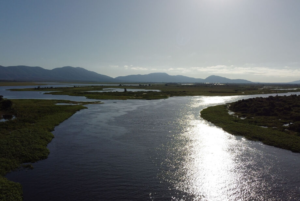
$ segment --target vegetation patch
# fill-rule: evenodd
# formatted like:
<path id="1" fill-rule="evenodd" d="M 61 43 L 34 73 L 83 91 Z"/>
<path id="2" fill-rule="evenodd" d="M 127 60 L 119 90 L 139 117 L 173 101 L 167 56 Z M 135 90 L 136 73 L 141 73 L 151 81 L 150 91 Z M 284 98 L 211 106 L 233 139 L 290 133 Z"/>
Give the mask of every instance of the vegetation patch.
<path id="1" fill-rule="evenodd" d="M 125 92 L 92 92 L 90 91 L 103 90 L 104 86 L 84 86 L 80 87 L 76 86 L 72 87 L 46 87 L 40 86 L 36 88 L 18 89 L 11 89 L 17 91 L 48 91 L 48 94 L 59 95 L 82 96 L 92 99 L 144 99 L 148 100 L 155 99 L 163 99 L 174 96 L 198 96 L 202 95 L 211 96 L 218 96 L 241 95 L 259 94 L 272 93 L 283 93 L 288 91 L 280 90 L 275 90 L 276 86 L 270 87 L 264 87 L 264 85 L 258 84 L 225 84 L 221 85 L 213 84 L 201 84 L 183 85 L 174 83 L 168 84 L 148 84 L 146 85 L 140 84 L 136 86 L 127 86 L 124 84 L 120 84 L 120 86 L 109 86 L 109 88 L 123 88 Z M 139 91 L 131 92 L 124 89 L 136 89 L 155 90 L 159 90 L 159 92 L 151 91 Z M 280 88 L 290 88 L 295 85 L 287 85 Z"/>
<path id="2" fill-rule="evenodd" d="M 71 101 L 43 100 L 12 100 L 10 107 L 3 107 L 3 103 L 9 101 L 3 98 L 0 103 L 2 113 L 10 113 L 16 117 L 12 120 L 0 122 L 0 200 L 12 201 L 22 200 L 22 188 L 20 184 L 7 180 L 4 176 L 9 172 L 21 168 L 26 168 L 31 169 L 34 167 L 30 164 L 21 165 L 24 163 L 33 163 L 39 160 L 47 158 L 49 151 L 46 146 L 51 141 L 54 136 L 51 132 L 54 128 L 56 126 L 66 119 L 73 115 L 75 112 L 85 108 L 83 105 L 54 105 L 57 103 L 68 103 Z"/>
<path id="3" fill-rule="evenodd" d="M 288 133 L 292 135 L 300 136 L 300 96 L 294 95 L 289 96 L 270 96 L 267 98 L 253 98 L 244 100 L 240 100 L 234 103 L 230 104 L 229 109 L 234 112 L 238 115 L 248 119 L 247 121 L 252 124 L 271 128 Z"/>
<path id="4" fill-rule="evenodd" d="M 266 144 L 300 153 L 300 137 L 298 128 L 292 126 L 293 124 L 298 125 L 299 111 L 298 110 L 300 106 L 300 97 L 295 95 L 291 96 L 280 96 L 265 98 L 256 98 L 238 101 L 229 105 L 221 105 L 207 108 L 201 111 L 201 116 L 205 119 L 222 128 L 227 132 L 236 135 L 245 136 L 247 139 L 260 141 Z M 235 113 L 231 116 L 228 112 L 228 108 Z M 288 126 L 287 126 L 286 122 L 294 122 Z"/>

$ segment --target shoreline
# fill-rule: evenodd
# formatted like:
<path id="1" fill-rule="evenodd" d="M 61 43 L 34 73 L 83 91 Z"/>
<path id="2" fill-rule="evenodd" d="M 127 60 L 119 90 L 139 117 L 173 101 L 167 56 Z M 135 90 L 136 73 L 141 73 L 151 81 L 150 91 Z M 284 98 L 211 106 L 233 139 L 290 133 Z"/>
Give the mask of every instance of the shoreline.
<path id="1" fill-rule="evenodd" d="M 286 88 L 282 88 L 288 90 L 280 90 L 269 88 L 261 88 L 261 86 L 253 86 L 245 84 L 243 85 L 203 85 L 170 85 L 160 85 L 156 85 L 146 86 L 121 86 L 124 90 L 124 92 L 107 92 L 102 90 L 108 87 L 103 86 L 83 86 L 63 87 L 55 87 L 39 86 L 35 88 L 11 89 L 9 91 L 37 91 L 42 92 L 46 94 L 57 95 L 82 96 L 88 99 L 107 100 L 115 100 L 138 99 L 149 100 L 162 99 L 166 99 L 170 97 L 191 96 L 229 96 L 252 95 L 258 95 L 275 94 L 292 92 L 300 92 L 300 90 L 289 90 Z M 142 89 L 144 91 L 129 91 L 124 89 Z M 120 88 L 120 86 L 111 86 L 107 88 Z M 101 92 L 94 92 L 96 91 L 103 91 Z M 159 91 L 152 91 L 157 90 Z"/>
<path id="2" fill-rule="evenodd" d="M 12 100 L 13 104 L 11 111 L 17 117 L 13 120 L 10 120 L 5 122 L 1 122 L 0 133 L 0 200 L 4 201 L 9 200 L 19 201 L 23 200 L 23 193 L 21 184 L 9 180 L 4 176 L 8 173 L 20 169 L 31 169 L 33 168 L 32 164 L 40 160 L 46 159 L 50 153 L 47 146 L 55 136 L 51 133 L 55 127 L 63 122 L 79 111 L 87 108 L 82 104 L 100 104 L 100 102 L 80 102 L 55 100 L 19 99 Z M 75 104 L 77 105 L 56 105 L 57 103 Z"/>
<path id="3" fill-rule="evenodd" d="M 200 112 L 200 116 L 204 119 L 212 123 L 216 126 L 221 128 L 230 134 L 235 135 L 242 136 L 249 140 L 259 141 L 267 145 L 268 145 L 288 150 L 295 152 L 300 153 L 300 137 L 292 135 L 270 128 L 263 128 L 259 126 L 243 122 L 243 120 L 233 116 L 233 115 L 228 114 L 227 105 L 220 105 L 216 106 L 208 107 Z"/>

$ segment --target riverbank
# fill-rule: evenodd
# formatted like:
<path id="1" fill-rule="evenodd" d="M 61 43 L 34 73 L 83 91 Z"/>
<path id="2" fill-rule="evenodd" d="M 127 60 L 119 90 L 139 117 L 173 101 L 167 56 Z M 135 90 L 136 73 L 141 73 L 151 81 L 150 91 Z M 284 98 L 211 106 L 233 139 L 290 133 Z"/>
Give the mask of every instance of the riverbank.
<path id="1" fill-rule="evenodd" d="M 12 107 L 5 111 L 15 116 L 14 120 L 9 120 L 4 122 L 0 122 L 0 200 L 6 201 L 7 200 L 13 200 L 15 201 L 22 200 L 22 186 L 5 178 L 5 175 L 9 172 L 21 168 L 34 168 L 30 163 L 47 158 L 49 151 L 46 146 L 54 137 L 51 131 L 53 131 L 54 127 L 70 117 L 79 110 L 86 108 L 81 103 L 74 105 L 75 102 L 69 101 L 47 100 L 37 100 L 29 99 L 27 100 L 12 100 Z M 55 105 L 58 103 L 69 103 L 73 105 Z"/>
<path id="2" fill-rule="evenodd" d="M 228 112 L 227 105 L 218 105 L 220 106 L 215 106 L 207 108 L 201 111 L 201 117 L 210 122 L 221 128 L 227 132 L 236 135 L 243 136 L 250 140 L 255 140 L 263 142 L 265 144 L 285 149 L 290 150 L 294 152 L 300 152 L 300 137 L 296 135 L 292 135 L 286 132 L 280 131 L 270 127 L 270 128 L 258 126 L 260 122 L 256 121 L 256 125 L 250 122 L 254 120 L 245 119 L 234 115 L 230 115 Z"/>
<path id="3" fill-rule="evenodd" d="M 55 138 L 47 147 L 50 151 L 48 158 L 33 164 L 34 170 L 17 171 L 7 174 L 8 179 L 15 182 L 19 182 L 23 186 L 24 200 L 37 201 L 41 200 L 48 201 L 83 200 L 121 200 L 125 198 L 133 200 L 148 200 L 150 192 L 154 199 L 203 199 L 204 194 L 208 200 L 236 200 L 264 198 L 271 200 L 289 200 L 299 197 L 300 191 L 295 184 L 300 181 L 300 177 L 297 173 L 300 167 L 300 155 L 292 152 L 259 143 L 255 143 L 227 134 L 214 126 L 209 126 L 206 121 L 199 119 L 199 112 L 210 105 L 236 101 L 245 97 L 177 97 L 166 100 L 150 101 L 139 100 L 117 101 L 107 101 L 102 105 L 89 105 L 87 110 L 82 110 L 56 127 L 54 132 Z"/>

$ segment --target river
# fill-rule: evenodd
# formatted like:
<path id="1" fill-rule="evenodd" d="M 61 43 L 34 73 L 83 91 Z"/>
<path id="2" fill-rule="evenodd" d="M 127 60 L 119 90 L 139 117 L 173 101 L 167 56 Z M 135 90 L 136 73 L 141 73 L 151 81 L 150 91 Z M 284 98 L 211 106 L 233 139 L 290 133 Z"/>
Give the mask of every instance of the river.
<path id="1" fill-rule="evenodd" d="M 20 182 L 23 187 L 25 201 L 46 200 L 142 200 L 290 200 L 300 200 L 300 154 L 266 145 L 259 142 L 250 141 L 238 136 L 234 136 L 200 118 L 199 112 L 203 109 L 213 105 L 221 104 L 255 96 L 248 96 L 208 97 L 203 96 L 189 97 L 175 97 L 159 100 L 103 100 L 104 104 L 94 105 L 87 105 L 88 109 L 81 110 L 55 128 L 53 132 L 55 138 L 48 145 L 50 152 L 48 159 L 33 163 L 34 169 L 17 171 L 8 174 L 7 178 L 13 181 Z M 32 94 L 32 92 L 8 92 L 3 90 L 11 87 L 1 87 L 0 91 L 6 98 L 48 98 L 55 99 L 88 100 L 82 97 L 59 96 L 45 95 L 39 92 Z"/>

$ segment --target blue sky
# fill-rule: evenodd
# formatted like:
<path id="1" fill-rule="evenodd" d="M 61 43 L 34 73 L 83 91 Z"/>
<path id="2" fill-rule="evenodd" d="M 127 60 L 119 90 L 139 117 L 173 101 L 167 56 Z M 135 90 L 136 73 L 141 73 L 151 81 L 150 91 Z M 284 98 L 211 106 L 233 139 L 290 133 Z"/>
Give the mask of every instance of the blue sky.
<path id="1" fill-rule="evenodd" d="M 83 67 L 89 70 L 114 77 L 121 75 L 138 74 L 145 74 L 155 72 L 165 72 L 172 75 L 182 75 L 200 78 L 205 78 L 210 75 L 217 75 L 232 78 L 239 78 L 264 82 L 283 82 L 300 80 L 300 0 L 169 0 L 109 0 L 105 1 L 97 0 L 53 0 L 49 1 L 39 0 L 19 0 L 12 1 L 0 0 L 0 65 L 6 66 L 19 65 L 39 66 L 49 69 L 65 66 Z"/>

